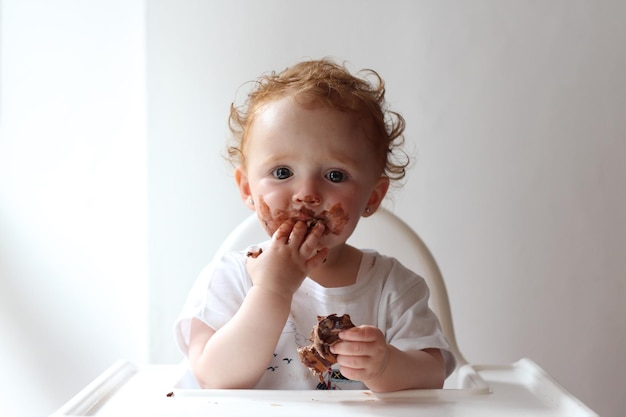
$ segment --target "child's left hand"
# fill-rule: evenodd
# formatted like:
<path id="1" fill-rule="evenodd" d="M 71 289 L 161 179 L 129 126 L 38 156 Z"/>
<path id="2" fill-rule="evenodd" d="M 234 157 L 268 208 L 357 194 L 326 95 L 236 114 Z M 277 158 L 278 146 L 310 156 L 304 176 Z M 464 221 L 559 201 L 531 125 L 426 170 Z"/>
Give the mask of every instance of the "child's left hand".
<path id="1" fill-rule="evenodd" d="M 337 355 L 337 361 L 341 368 L 342 375 L 350 379 L 364 382 L 375 379 L 383 373 L 387 365 L 390 353 L 390 349 L 383 333 L 380 329 L 374 326 L 363 325 L 343 331 L 339 334 L 341 341 L 331 347 L 331 351 Z"/>

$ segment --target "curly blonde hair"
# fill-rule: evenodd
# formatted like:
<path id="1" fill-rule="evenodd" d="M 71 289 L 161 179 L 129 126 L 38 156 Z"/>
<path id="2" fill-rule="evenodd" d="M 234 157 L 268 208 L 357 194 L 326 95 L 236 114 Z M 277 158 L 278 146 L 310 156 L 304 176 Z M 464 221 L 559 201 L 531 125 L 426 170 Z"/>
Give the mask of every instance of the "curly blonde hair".
<path id="1" fill-rule="evenodd" d="M 312 103 L 321 104 L 340 111 L 352 112 L 371 124 L 370 137 L 375 150 L 380 156 L 381 174 L 386 176 L 391 180 L 400 180 L 404 178 L 410 161 L 408 156 L 402 149 L 404 138 L 405 120 L 400 114 L 388 109 L 385 100 L 385 82 L 374 70 L 363 70 L 358 73 L 360 77 L 351 74 L 344 65 L 340 65 L 328 59 L 301 62 L 279 73 L 273 72 L 262 76 L 257 79 L 243 106 L 237 107 L 231 103 L 229 122 L 229 127 L 232 134 L 231 142 L 228 147 L 228 159 L 234 166 L 245 165 L 244 149 L 249 128 L 253 122 L 257 111 L 269 102 L 286 97 L 291 97 L 302 103 Z M 373 81 L 368 80 L 368 75 Z"/>

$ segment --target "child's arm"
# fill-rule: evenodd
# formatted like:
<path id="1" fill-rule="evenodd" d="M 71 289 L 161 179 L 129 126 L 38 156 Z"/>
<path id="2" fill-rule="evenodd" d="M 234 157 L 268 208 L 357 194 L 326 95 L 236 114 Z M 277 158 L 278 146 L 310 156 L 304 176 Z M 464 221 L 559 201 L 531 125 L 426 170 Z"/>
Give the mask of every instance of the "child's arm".
<path id="1" fill-rule="evenodd" d="M 445 379 L 445 365 L 443 357 L 439 349 L 431 349 L 402 351 L 387 343 L 381 330 L 373 326 L 360 326 L 342 332 L 339 336 L 343 340 L 335 345 L 330 349 L 337 354 L 342 373 L 345 377 L 361 381 L 370 389 L 377 392 L 387 392 L 407 389 L 430 388 L 441 388 Z"/>
<path id="2" fill-rule="evenodd" d="M 272 354 L 290 310 L 290 301 L 254 285 L 250 290 L 238 311 L 227 324 L 217 331 L 196 319 L 192 320 L 189 355 L 191 366 L 198 382 L 202 388 L 252 388 L 258 381 L 262 375 Z"/>
<path id="3" fill-rule="evenodd" d="M 308 270 L 320 266 L 327 254 L 327 249 L 315 249 L 325 227 L 320 223 L 309 232 L 303 222 L 286 222 L 277 229 L 268 248 L 257 258 L 247 258 L 247 268 L 252 278 L 253 284 L 236 314 L 221 328 L 216 331 L 196 319 L 192 320 L 189 351 L 189 358 L 192 370 L 202 388 L 253 388 L 266 370 L 290 311 L 293 293 L 298 289 L 307 274 Z"/>

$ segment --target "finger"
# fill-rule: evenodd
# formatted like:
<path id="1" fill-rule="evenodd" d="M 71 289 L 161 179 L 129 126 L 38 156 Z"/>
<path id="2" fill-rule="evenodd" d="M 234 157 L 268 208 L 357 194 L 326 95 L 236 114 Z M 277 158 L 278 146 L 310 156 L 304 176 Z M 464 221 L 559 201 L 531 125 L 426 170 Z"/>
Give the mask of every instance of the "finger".
<path id="1" fill-rule="evenodd" d="M 299 247 L 304 239 L 307 232 L 306 222 L 301 221 L 297 221 L 293 226 L 289 236 L 288 243 L 292 244 Z"/>
<path id="2" fill-rule="evenodd" d="M 322 236 L 325 229 L 326 229 L 326 225 L 322 222 L 321 221 L 316 223 L 309 229 L 309 235 L 308 233 L 307 237 L 311 237 L 317 239 L 318 239 Z"/>
<path id="3" fill-rule="evenodd" d="M 304 239 L 300 247 L 300 252 L 303 256 L 308 257 L 318 252 L 318 247 L 319 241 L 323 233 L 325 227 L 322 223 L 318 223 L 313 226 Z"/>
<path id="4" fill-rule="evenodd" d="M 337 355 L 337 362 L 342 368 L 346 367 L 354 369 L 363 369 L 367 366 L 368 358 L 365 356 L 351 355 L 347 354 Z"/>
<path id="5" fill-rule="evenodd" d="M 326 228 L 325 224 L 321 222 L 318 222 L 309 229 L 306 238 L 307 241 L 315 242 L 316 243 L 322 236 Z"/>
<path id="6" fill-rule="evenodd" d="M 279 241 L 284 240 L 286 244 L 294 225 L 292 220 L 288 220 L 280 225 L 276 230 L 271 238 L 275 241 Z"/>
<path id="7" fill-rule="evenodd" d="M 256 258 L 262 254 L 263 250 L 261 247 L 256 246 L 252 246 L 248 248 L 248 249 L 246 256 L 250 258 Z"/>
<path id="8" fill-rule="evenodd" d="M 313 269 L 317 268 L 326 262 L 329 252 L 329 248 L 323 248 L 318 250 L 317 250 L 316 254 L 306 260 L 305 264 L 308 269 Z"/>
<path id="9" fill-rule="evenodd" d="M 338 355 L 337 358 L 344 357 L 374 358 L 374 362 L 382 362 L 386 361 L 389 354 L 389 349 L 387 344 L 383 344 L 367 342 L 362 342 L 342 341 L 334 344 L 330 347 L 330 351 L 335 354 Z M 347 364 L 346 362 L 342 362 L 342 364 Z"/>
<path id="10" fill-rule="evenodd" d="M 363 325 L 348 329 L 341 332 L 338 335 L 341 339 L 345 341 L 364 342 L 373 342 L 382 337 L 383 337 L 381 330 L 374 326 Z"/>
<path id="11" fill-rule="evenodd" d="M 350 380 L 359 381 L 361 381 L 365 379 L 363 373 L 361 369 L 356 369 L 349 367 L 346 365 L 341 365 L 340 369 L 342 376 Z"/>

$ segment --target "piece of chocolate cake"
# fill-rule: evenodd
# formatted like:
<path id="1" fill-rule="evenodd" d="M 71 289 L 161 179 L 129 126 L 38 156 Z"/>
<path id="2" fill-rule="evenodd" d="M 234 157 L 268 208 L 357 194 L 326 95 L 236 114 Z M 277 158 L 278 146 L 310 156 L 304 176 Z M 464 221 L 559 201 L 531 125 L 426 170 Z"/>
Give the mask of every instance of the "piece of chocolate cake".
<path id="1" fill-rule="evenodd" d="M 328 368 L 337 362 L 336 355 L 330 351 L 330 347 L 340 340 L 338 334 L 343 330 L 355 327 L 347 313 L 338 317 L 335 313 L 328 316 L 318 316 L 318 321 L 312 330 L 310 340 L 312 345 L 301 347 L 298 350 L 301 362 L 310 369 L 318 378 L 321 383 Z"/>

